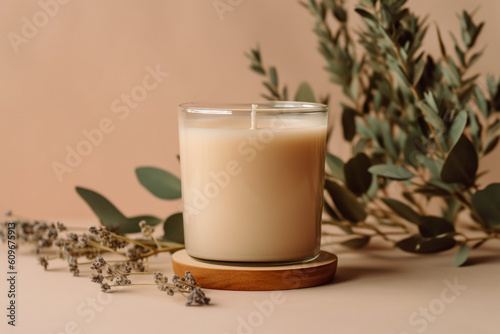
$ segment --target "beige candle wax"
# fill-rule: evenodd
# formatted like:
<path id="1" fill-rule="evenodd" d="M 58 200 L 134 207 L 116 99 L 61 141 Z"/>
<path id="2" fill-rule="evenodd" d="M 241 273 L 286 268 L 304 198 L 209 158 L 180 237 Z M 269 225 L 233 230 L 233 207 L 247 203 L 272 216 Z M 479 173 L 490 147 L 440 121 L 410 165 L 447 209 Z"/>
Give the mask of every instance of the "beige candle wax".
<path id="1" fill-rule="evenodd" d="M 222 261 L 257 262 L 279 262 L 307 260 L 314 257 L 319 251 L 327 119 L 326 106 L 291 102 L 275 102 L 262 105 L 243 105 L 199 107 L 192 105 L 182 105 L 180 115 L 180 151 L 185 241 L 188 254 L 197 258 Z"/>

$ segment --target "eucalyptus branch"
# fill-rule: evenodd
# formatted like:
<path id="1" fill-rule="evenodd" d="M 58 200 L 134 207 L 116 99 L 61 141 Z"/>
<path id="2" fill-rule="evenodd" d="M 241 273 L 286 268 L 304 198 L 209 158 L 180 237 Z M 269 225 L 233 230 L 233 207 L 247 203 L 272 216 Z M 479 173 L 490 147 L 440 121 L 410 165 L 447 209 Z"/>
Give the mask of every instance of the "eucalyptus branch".
<path id="1" fill-rule="evenodd" d="M 274 66 L 269 67 L 266 71 L 264 64 L 263 65 L 260 49 L 258 46 L 254 49 L 251 49 L 249 53 L 246 53 L 246 56 L 250 59 L 251 63 L 250 68 L 254 71 L 267 79 L 263 84 L 267 89 L 270 95 L 262 94 L 262 96 L 268 100 L 277 100 L 288 101 L 288 90 L 286 84 L 281 90 L 279 86 L 277 70 Z"/>

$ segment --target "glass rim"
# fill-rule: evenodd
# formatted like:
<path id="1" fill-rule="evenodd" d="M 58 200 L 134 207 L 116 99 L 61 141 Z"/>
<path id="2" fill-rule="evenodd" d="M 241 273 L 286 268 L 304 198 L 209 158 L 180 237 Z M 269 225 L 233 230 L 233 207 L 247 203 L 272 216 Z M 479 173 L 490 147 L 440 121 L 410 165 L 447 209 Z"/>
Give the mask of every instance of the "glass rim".
<path id="1" fill-rule="evenodd" d="M 231 114 L 235 112 L 239 113 L 252 112 L 254 105 L 258 106 L 254 109 L 259 113 L 309 113 L 328 112 L 328 106 L 324 104 L 310 102 L 288 101 L 266 101 L 264 102 L 240 103 L 196 102 L 183 103 L 179 105 L 179 111 L 187 113 L 214 114 Z"/>

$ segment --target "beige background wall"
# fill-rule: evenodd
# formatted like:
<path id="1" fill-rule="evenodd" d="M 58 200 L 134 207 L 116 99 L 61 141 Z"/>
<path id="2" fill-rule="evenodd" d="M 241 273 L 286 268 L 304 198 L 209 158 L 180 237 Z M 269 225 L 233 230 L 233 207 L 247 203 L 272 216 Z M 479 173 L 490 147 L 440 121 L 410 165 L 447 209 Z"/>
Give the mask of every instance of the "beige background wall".
<path id="1" fill-rule="evenodd" d="M 176 158 L 178 151 L 176 105 L 189 101 L 246 101 L 261 100 L 260 78 L 247 69 L 248 62 L 242 53 L 260 42 L 266 64 L 277 64 L 281 79 L 294 91 L 301 80 L 309 81 L 318 93 L 332 93 L 331 108 L 337 114 L 340 94 L 328 81 L 322 69 L 324 63 L 317 53 L 312 18 L 296 1 L 276 0 L 219 0 L 234 5 L 232 11 L 224 12 L 222 21 L 213 7 L 213 0 L 170 1 L 164 0 L 59 0 L 67 3 L 49 6 L 53 17 L 43 16 L 41 3 L 58 3 L 51 0 L 0 0 L 0 213 L 9 209 L 29 217 L 83 219 L 94 217 L 74 190 L 76 184 L 100 191 L 127 214 L 149 213 L 165 216 L 181 208 L 178 201 L 169 203 L 155 198 L 144 190 L 135 179 L 134 168 L 143 165 L 158 166 L 179 174 L 179 167 Z M 495 0 L 412 0 L 409 5 L 419 13 L 429 13 L 431 22 L 438 21 L 443 31 L 458 29 L 456 14 L 463 8 L 472 9 L 481 6 L 477 17 L 488 22 L 480 43 L 488 46 L 484 59 L 475 68 L 477 72 L 500 74 L 498 63 L 500 27 L 500 2 Z M 52 166 L 54 162 L 65 163 L 68 147 L 74 150 L 85 137 L 82 131 L 90 131 L 100 126 L 108 131 L 81 162 L 75 161 L 73 170 L 57 177 Z M 500 181 L 496 165 L 500 160 L 499 149 L 479 167 L 492 171 L 483 181 Z M 336 126 L 337 135 L 330 144 L 331 151 L 345 156 L 349 150 L 339 142 L 340 127 Z M 169 74 L 146 82 L 147 90 L 140 88 L 148 68 Z M 126 107 L 119 99 L 132 91 L 140 101 L 132 107 Z M 432 53 L 437 54 L 435 31 L 431 28 L 426 46 Z M 11 42 L 15 35 L 22 36 L 23 32 L 27 38 L 18 40 L 15 48 Z M 25 20 L 38 22 L 40 28 L 31 29 Z"/>

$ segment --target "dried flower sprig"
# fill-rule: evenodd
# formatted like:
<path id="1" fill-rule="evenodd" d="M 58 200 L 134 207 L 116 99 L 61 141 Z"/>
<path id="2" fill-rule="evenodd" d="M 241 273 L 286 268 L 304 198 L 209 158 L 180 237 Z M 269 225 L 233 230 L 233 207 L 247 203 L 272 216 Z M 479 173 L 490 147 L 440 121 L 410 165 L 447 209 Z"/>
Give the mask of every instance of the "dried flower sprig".
<path id="1" fill-rule="evenodd" d="M 171 296 L 178 292 L 188 298 L 186 305 L 189 306 L 193 304 L 208 305 L 211 299 L 207 297 L 198 285 L 192 274 L 188 271 L 185 272 L 185 277 L 173 276 L 170 282 L 166 276 L 160 272 L 154 272 L 134 271 L 130 264 L 121 262 L 121 263 L 108 264 L 103 257 L 97 257 L 90 268 L 96 272 L 91 274 L 90 278 L 92 282 L 100 284 L 101 289 L 104 293 L 111 291 L 113 287 L 148 285 L 156 286 L 160 291 L 164 291 Z M 155 283 L 133 283 L 129 277 L 132 275 L 141 275 L 151 275 Z"/>
<path id="2" fill-rule="evenodd" d="M 164 252 L 172 252 L 185 248 L 181 245 L 175 245 L 171 243 L 158 240 L 154 235 L 154 229 L 144 221 L 140 221 L 139 225 L 143 236 L 147 240 L 135 240 L 111 231 L 104 226 L 90 226 L 87 232 L 79 233 L 73 232 L 61 222 L 49 223 L 38 220 L 19 219 L 9 211 L 5 215 L 11 219 L 0 224 L 0 240 L 5 241 L 7 223 L 16 221 L 17 229 L 17 238 L 21 243 L 34 245 L 34 251 L 38 256 L 38 263 L 47 271 L 50 261 L 61 259 L 67 262 L 68 270 L 75 276 L 80 276 L 80 266 L 87 265 L 94 271 L 90 276 L 92 282 L 100 284 L 102 291 L 106 292 L 117 286 L 148 285 L 156 285 L 160 291 L 166 291 L 168 295 L 179 293 L 188 298 L 186 305 L 198 304 L 205 305 L 210 302 L 190 272 L 186 272 L 183 278 L 174 275 L 170 283 L 164 274 L 147 272 L 148 259 L 152 256 Z M 153 275 L 155 283 L 132 283 L 129 275 L 141 275 Z M 123 260 L 104 260 L 105 254 L 123 257 Z M 82 257 L 92 262 L 81 261 Z"/>

